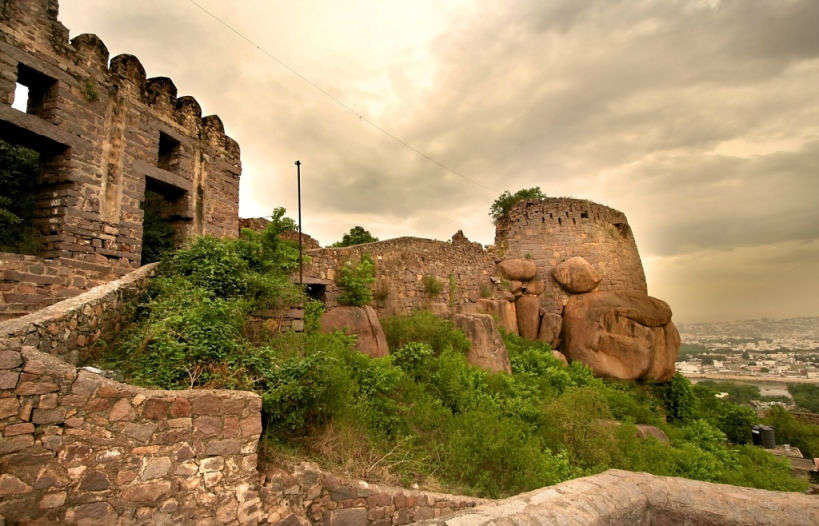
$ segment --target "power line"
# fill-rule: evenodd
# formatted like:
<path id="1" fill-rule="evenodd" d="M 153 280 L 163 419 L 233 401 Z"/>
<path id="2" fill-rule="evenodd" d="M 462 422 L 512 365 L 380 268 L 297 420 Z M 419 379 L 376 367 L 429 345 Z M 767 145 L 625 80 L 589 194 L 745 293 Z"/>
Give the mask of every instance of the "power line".
<path id="1" fill-rule="evenodd" d="M 361 120 L 414 153 L 446 171 L 490 192 L 494 192 L 494 190 L 444 164 L 378 124 L 320 86 L 283 61 L 227 22 L 195 0 L 187 1 L 240 38 L 253 46 L 262 53 L 305 82 L 350 113 L 356 116 Z"/>

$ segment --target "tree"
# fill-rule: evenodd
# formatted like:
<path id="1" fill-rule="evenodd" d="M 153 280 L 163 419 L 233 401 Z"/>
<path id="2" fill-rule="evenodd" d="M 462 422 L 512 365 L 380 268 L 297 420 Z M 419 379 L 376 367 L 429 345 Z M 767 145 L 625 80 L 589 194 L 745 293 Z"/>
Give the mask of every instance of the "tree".
<path id="1" fill-rule="evenodd" d="M 512 194 L 508 191 L 504 191 L 493 203 L 490 208 L 490 215 L 493 219 L 496 222 L 505 216 L 511 209 L 514 205 L 523 200 L 536 199 L 542 199 L 546 197 L 539 187 L 519 189 L 516 193 Z"/>
<path id="2" fill-rule="evenodd" d="M 332 247 L 344 247 L 367 243 L 377 242 L 378 238 L 372 236 L 370 232 L 361 226 L 356 226 L 350 229 L 349 233 L 343 235 L 342 240 L 332 245 Z"/>

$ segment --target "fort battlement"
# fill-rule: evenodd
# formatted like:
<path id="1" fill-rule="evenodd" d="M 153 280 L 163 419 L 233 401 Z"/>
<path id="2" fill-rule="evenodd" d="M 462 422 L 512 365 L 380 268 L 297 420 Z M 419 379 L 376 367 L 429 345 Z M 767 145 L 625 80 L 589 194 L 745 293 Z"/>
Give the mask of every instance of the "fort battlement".
<path id="1" fill-rule="evenodd" d="M 546 293 L 541 295 L 543 308 L 547 312 L 559 313 L 568 297 L 552 276 L 552 269 L 563 260 L 575 256 L 583 257 L 592 264 L 601 277 L 598 291 L 614 290 L 647 292 L 646 280 L 635 239 L 626 217 L 622 212 L 590 201 L 566 198 L 546 198 L 539 200 L 529 200 L 518 203 L 496 225 L 496 249 L 506 258 L 526 258 L 535 260 L 539 276 L 546 281 Z"/>
<path id="2" fill-rule="evenodd" d="M 136 56 L 124 54 L 109 58 L 109 51 L 98 36 L 84 33 L 68 42 L 68 31 L 59 21 L 57 0 L 0 0 L 0 138 L 11 144 L 35 149 L 41 155 L 34 225 L 44 241 L 38 257 L 49 260 L 60 259 L 63 267 L 75 261 L 117 269 L 115 276 L 141 264 L 145 191 L 157 192 L 164 200 L 165 221 L 172 225 L 180 241 L 192 235 L 236 236 L 238 225 L 238 193 L 241 168 L 239 144 L 226 135 L 219 116 L 203 116 L 200 104 L 192 96 L 179 96 L 174 82 L 168 77 L 146 78 L 145 69 Z M 37 290 L 37 301 L 20 296 L 0 302 L 0 310 L 25 313 L 55 297 L 47 291 Z M 25 111 L 12 108 L 20 84 L 29 90 Z"/>

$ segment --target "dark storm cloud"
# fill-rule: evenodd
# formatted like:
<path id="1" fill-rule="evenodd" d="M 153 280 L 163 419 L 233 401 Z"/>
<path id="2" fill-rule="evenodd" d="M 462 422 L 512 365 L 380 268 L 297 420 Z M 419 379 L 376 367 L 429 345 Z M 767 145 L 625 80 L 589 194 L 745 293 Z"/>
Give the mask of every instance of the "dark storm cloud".
<path id="1" fill-rule="evenodd" d="M 549 195 L 572 195 L 605 203 L 627 212 L 646 262 L 651 293 L 668 299 L 683 319 L 764 313 L 819 314 L 818 301 L 794 295 L 795 283 L 817 273 L 819 166 L 819 3 L 814 0 L 549 0 L 525 0 L 392 3 L 362 1 L 342 4 L 313 0 L 288 5 L 258 1 L 205 4 L 341 100 L 470 178 L 462 179 L 418 157 L 323 96 L 185 2 L 61 1 L 70 28 L 98 31 L 114 51 L 138 53 L 150 74 L 173 76 L 181 93 L 193 93 L 208 111 L 218 111 L 243 151 L 242 214 L 267 214 L 275 205 L 295 206 L 293 160 L 305 161 L 306 229 L 324 242 L 334 241 L 353 224 L 366 224 L 379 237 L 410 235 L 445 238 L 461 227 L 472 238 L 491 243 L 494 232 L 486 212 L 492 199 L 504 190 L 539 184 Z"/>

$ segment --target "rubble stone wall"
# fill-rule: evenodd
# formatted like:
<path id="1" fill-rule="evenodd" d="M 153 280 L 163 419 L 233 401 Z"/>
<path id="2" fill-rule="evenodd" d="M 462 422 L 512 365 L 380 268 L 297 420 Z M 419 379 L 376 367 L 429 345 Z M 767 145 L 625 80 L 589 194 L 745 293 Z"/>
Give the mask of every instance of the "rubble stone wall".
<path id="1" fill-rule="evenodd" d="M 218 523 L 246 522 L 260 513 L 256 450 L 261 429 L 260 396 L 239 391 L 153 391 L 119 383 L 73 366 L 31 347 L 5 342 L 0 353 L 0 428 L 4 437 L 0 443 L 0 515 L 14 523 L 37 520 L 50 523 L 124 524 L 189 524 L 208 517 Z"/>
<path id="2" fill-rule="evenodd" d="M 554 266 L 573 256 L 581 256 L 594 266 L 601 278 L 598 291 L 617 290 L 631 290 L 647 293 L 646 279 L 634 237 L 625 215 L 621 212 L 589 201 L 564 198 L 547 198 L 540 200 L 531 200 L 518 203 L 496 225 L 495 250 L 504 258 L 532 258 L 536 263 L 539 279 L 545 280 L 546 290 L 541 296 L 541 304 L 546 313 L 560 314 L 568 296 L 551 275 Z"/>
<path id="3" fill-rule="evenodd" d="M 62 258 L 48 259 L 35 256 L 6 253 L 0 253 L 0 321 L 25 315 L 104 283 L 111 281 L 132 270 L 132 267 L 116 266 Z"/>
<path id="4" fill-rule="evenodd" d="M 105 265 L 139 266 L 141 257 L 143 205 L 146 187 L 163 194 L 167 198 L 166 219 L 183 239 L 196 234 L 236 237 L 238 229 L 238 194 L 241 169 L 239 145 L 226 135 L 219 116 L 202 117 L 200 104 L 191 96 L 178 97 L 174 81 L 165 77 L 147 78 L 141 62 L 133 55 L 119 55 L 110 59 L 106 45 L 94 34 L 81 34 L 68 41 L 68 30 L 58 20 L 58 0 L 0 0 L 0 138 L 11 143 L 32 148 L 40 152 L 41 170 L 34 222 L 45 244 L 38 256 L 55 260 L 55 265 L 66 259 Z M 27 112 L 12 108 L 17 82 L 30 87 Z"/>
<path id="5" fill-rule="evenodd" d="M 417 521 L 450 515 L 456 511 L 491 502 L 484 499 L 378 485 L 334 475 L 323 471 L 313 464 L 305 462 L 293 467 L 271 466 L 266 469 L 260 493 L 264 512 L 263 518 L 271 524 L 295 524 L 304 523 L 327 526 L 384 526 L 410 524 Z"/>
<path id="6" fill-rule="evenodd" d="M 88 348 L 101 338 L 107 337 L 119 330 L 121 325 L 130 315 L 136 300 L 143 294 L 157 264 L 150 264 L 133 271 L 121 278 L 101 285 L 89 291 L 52 305 L 26 316 L 0 322 L 0 341 L 17 348 L 27 346 L 58 357 L 68 362 L 77 363 L 80 352 Z"/>
<path id="7" fill-rule="evenodd" d="M 464 238 L 457 236 L 450 242 L 410 237 L 405 237 L 342 248 L 326 248 L 309 251 L 311 262 L 305 269 L 305 281 L 309 283 L 320 283 L 326 286 L 326 302 L 328 309 L 338 305 L 337 299 L 339 291 L 336 281 L 338 270 L 347 260 L 357 264 L 362 254 L 367 254 L 375 260 L 376 280 L 374 287 L 375 306 L 380 316 L 407 312 L 420 308 L 428 308 L 434 304 L 456 307 L 468 303 L 473 303 L 481 297 L 482 290 L 491 292 L 493 285 L 490 280 L 495 268 L 494 255 L 479 244 L 470 242 Z M 438 295 L 429 295 L 424 283 L 425 276 L 433 277 L 442 285 Z M 454 281 L 454 289 L 450 287 L 450 276 Z"/>

